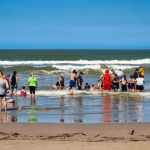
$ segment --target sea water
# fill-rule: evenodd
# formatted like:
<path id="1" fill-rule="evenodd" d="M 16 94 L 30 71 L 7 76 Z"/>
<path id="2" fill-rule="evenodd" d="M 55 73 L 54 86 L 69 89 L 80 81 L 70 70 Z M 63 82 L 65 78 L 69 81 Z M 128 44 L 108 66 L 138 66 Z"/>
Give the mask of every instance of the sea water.
<path id="1" fill-rule="evenodd" d="M 17 71 L 18 75 L 18 95 L 15 104 L 9 104 L 8 107 L 21 107 L 21 110 L 12 110 L 7 112 L 7 114 L 1 112 L 1 121 L 6 122 L 42 122 L 65 123 L 95 123 L 124 122 L 150 122 L 149 111 L 150 102 L 149 104 L 150 97 L 150 50 L 27 50 L 0 50 L 0 70 L 3 70 L 5 74 L 10 73 L 11 75 L 13 71 Z M 75 69 L 79 72 L 84 71 L 83 79 L 84 81 L 83 85 L 87 82 L 91 85 L 96 83 L 105 70 L 113 67 L 115 71 L 122 69 L 129 79 L 130 74 L 133 74 L 135 70 L 139 65 L 143 65 L 144 69 L 146 70 L 145 79 L 146 82 L 144 92 L 140 93 L 121 93 L 115 92 L 103 93 L 103 91 L 97 90 L 93 92 L 75 90 L 74 96 L 70 97 L 66 89 L 69 85 L 70 77 L 70 73 Z M 27 88 L 28 79 L 33 71 L 38 81 L 38 87 L 36 91 L 36 103 L 30 101 L 29 92 Z M 61 73 L 64 73 L 65 84 L 65 90 L 51 90 L 52 85 L 57 82 Z M 23 100 L 19 95 L 22 86 L 26 86 L 28 96 Z"/>

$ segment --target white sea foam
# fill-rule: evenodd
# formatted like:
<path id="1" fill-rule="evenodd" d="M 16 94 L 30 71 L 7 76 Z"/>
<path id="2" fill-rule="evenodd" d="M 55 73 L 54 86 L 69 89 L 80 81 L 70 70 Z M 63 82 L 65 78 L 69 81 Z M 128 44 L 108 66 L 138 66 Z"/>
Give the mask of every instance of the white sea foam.
<path id="1" fill-rule="evenodd" d="M 36 93 L 37 96 L 69 96 L 69 92 L 66 90 L 48 90 L 50 91 L 46 90 L 37 90 Z M 82 95 L 91 96 L 99 96 L 104 93 L 105 93 L 107 92 L 101 91 L 98 90 L 94 91 L 78 90 L 74 90 L 74 96 Z M 139 96 L 150 97 L 150 92 L 144 92 L 136 93 L 138 92 L 133 93 L 125 92 L 108 92 L 107 93 L 111 95 L 124 95 Z M 19 95 L 20 93 L 18 90 L 17 94 Z M 29 93 L 29 91 L 26 92 Z"/>
<path id="2" fill-rule="evenodd" d="M 35 65 L 40 64 L 38 65 L 45 64 L 53 65 L 56 64 L 69 64 L 84 65 L 90 65 L 88 64 L 92 65 L 105 64 L 109 64 L 107 65 L 112 64 L 135 64 L 133 65 L 138 64 L 136 65 L 143 64 L 150 64 L 150 58 L 146 58 L 148 59 L 131 60 L 104 60 L 106 61 L 98 60 L 93 61 L 85 60 L 69 61 L 0 61 L 0 64 L 3 65 L 19 65 L 23 64 L 24 65 L 29 65 L 33 64 Z"/>
<path id="3" fill-rule="evenodd" d="M 99 65 L 87 65 L 83 66 L 75 65 L 77 66 L 71 65 L 52 65 L 52 67 L 54 67 L 58 69 L 65 70 L 70 70 L 74 69 L 74 68 L 78 70 L 83 69 L 99 69 L 102 67 Z"/>
<path id="4" fill-rule="evenodd" d="M 85 69 L 89 69 L 98 70 L 99 69 L 103 72 L 105 72 L 105 69 L 100 67 L 103 67 L 100 65 L 89 65 L 81 66 L 75 65 L 77 66 L 71 65 L 52 65 L 52 67 L 56 67 L 55 68 L 63 70 L 68 70 L 66 71 L 75 69 L 78 70 Z M 120 69 L 124 70 L 127 69 L 131 69 L 139 66 L 135 66 L 123 65 L 107 65 L 108 68 L 114 68 L 116 71 Z"/>

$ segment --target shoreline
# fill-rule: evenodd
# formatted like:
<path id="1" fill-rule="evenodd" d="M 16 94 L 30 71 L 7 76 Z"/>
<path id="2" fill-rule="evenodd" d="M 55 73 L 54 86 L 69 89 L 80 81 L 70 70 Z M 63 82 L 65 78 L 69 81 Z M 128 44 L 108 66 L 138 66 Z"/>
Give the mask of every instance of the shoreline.
<path id="1" fill-rule="evenodd" d="M 49 148 L 56 149 L 93 149 L 98 150 L 102 145 L 102 148 L 107 150 L 114 149 L 131 149 L 135 148 L 137 149 L 141 147 L 141 149 L 145 149 L 150 148 L 150 123 L 127 123 L 93 124 L 68 124 L 46 123 L 33 123 L 35 124 L 29 123 L 0 123 L 0 144 L 2 144 L 2 150 L 13 148 L 18 150 L 21 149 L 28 149 L 30 148 L 38 150 L 39 149 L 51 149 Z M 14 147 L 11 146 L 14 145 Z"/>

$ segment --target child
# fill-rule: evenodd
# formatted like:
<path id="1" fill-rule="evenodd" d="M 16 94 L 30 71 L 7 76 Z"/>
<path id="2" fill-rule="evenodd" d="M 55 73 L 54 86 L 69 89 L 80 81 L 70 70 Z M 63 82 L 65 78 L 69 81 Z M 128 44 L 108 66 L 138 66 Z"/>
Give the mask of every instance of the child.
<path id="1" fill-rule="evenodd" d="M 70 87 L 67 89 L 69 91 L 69 95 L 73 95 L 74 93 L 74 88 L 73 90 L 72 86 L 68 86 Z"/>
<path id="2" fill-rule="evenodd" d="M 86 82 L 84 89 L 87 89 L 85 90 L 90 89 L 90 85 L 87 83 Z"/>
<path id="3" fill-rule="evenodd" d="M 27 94 L 26 93 L 25 86 L 22 86 L 22 89 L 20 95 L 22 96 L 26 96 Z"/>
<path id="4" fill-rule="evenodd" d="M 92 85 L 91 89 L 90 87 L 90 91 L 95 91 L 96 86 L 95 85 Z"/>
<path id="5" fill-rule="evenodd" d="M 101 89 L 101 84 L 100 80 L 97 80 L 97 89 Z"/>

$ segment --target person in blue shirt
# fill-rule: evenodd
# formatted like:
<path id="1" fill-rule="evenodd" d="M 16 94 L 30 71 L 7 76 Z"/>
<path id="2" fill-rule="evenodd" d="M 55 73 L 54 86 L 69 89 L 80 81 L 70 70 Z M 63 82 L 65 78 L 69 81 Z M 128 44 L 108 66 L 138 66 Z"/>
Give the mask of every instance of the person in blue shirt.
<path id="1" fill-rule="evenodd" d="M 83 78 L 82 77 L 84 73 L 82 72 L 81 71 L 78 77 L 78 81 L 77 79 L 78 83 L 78 90 L 81 90 L 82 88 Z"/>

